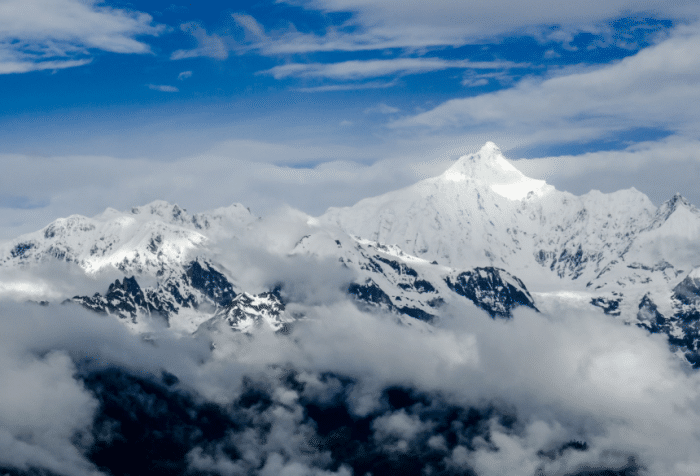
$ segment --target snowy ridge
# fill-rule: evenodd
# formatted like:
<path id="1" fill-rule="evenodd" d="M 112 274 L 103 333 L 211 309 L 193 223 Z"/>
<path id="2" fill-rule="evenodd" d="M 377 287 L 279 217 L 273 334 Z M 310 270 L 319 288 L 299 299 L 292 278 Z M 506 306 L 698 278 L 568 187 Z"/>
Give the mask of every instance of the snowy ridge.
<path id="1" fill-rule="evenodd" d="M 302 256 L 348 279 L 337 290 L 351 298 L 360 309 L 373 313 L 384 311 L 406 325 L 439 325 L 445 304 L 473 310 L 480 309 L 495 318 L 511 318 L 516 307 L 523 306 L 546 313 L 560 306 L 597 311 L 667 336 L 672 346 L 694 364 L 700 362 L 700 246 L 700 211 L 678 194 L 657 208 L 641 192 L 631 189 L 605 194 L 595 190 L 579 197 L 525 176 L 490 142 L 477 153 L 460 158 L 443 174 L 345 208 L 331 208 L 317 219 L 294 211 L 283 219 L 307 234 L 294 235 L 283 226 L 279 233 L 292 235 L 266 242 L 262 237 L 276 226 L 264 225 L 240 204 L 191 215 L 178 206 L 159 200 L 123 213 L 111 208 L 92 218 L 75 215 L 54 221 L 45 228 L 0 245 L 0 267 L 8 270 L 39 269 L 45 264 L 58 261 L 77 266 L 88 277 L 109 269 L 121 276 L 106 289 L 67 297 L 93 311 L 114 315 L 138 333 L 148 320 L 164 318 L 170 328 L 187 335 L 203 328 L 225 328 L 247 333 L 263 327 L 283 332 L 298 316 L 289 315 L 282 291 L 268 289 L 274 279 L 240 286 L 238 280 L 245 270 L 224 267 L 232 239 L 281 260 Z M 31 283 L 0 282 L 0 290 L 29 299 L 50 301 L 60 294 L 45 279 L 32 288 Z"/>
<path id="2" fill-rule="evenodd" d="M 153 274 L 165 272 L 168 268 L 180 266 L 186 262 L 212 239 L 234 236 L 237 230 L 243 229 L 256 220 L 242 205 L 236 205 L 190 216 L 181 208 L 163 201 L 155 201 L 147 205 L 133 208 L 129 214 L 111 208 L 92 218 L 76 215 L 56 220 L 40 231 L 24 235 L 0 247 L 0 266 L 26 265 L 53 258 L 76 263 L 88 273 L 93 274 L 107 267 L 114 267 L 126 273 L 142 273 Z"/>
<path id="3" fill-rule="evenodd" d="M 147 325 L 146 321 L 160 318 L 165 320 L 170 328 L 190 334 L 213 312 L 222 307 L 228 306 L 237 296 L 233 286 L 225 276 L 204 260 L 197 259 L 182 267 L 169 269 L 167 276 L 162 276 L 155 286 L 142 288 L 134 276 L 125 277 L 122 282 L 118 279 L 110 285 L 105 295 L 96 292 L 92 297 L 84 296 L 75 296 L 68 300 L 77 303 L 90 310 L 100 313 L 113 315 L 123 320 L 130 328 L 139 331 Z"/>
<path id="4" fill-rule="evenodd" d="M 606 314 L 646 327 L 649 316 L 658 313 L 667 324 L 658 328 L 680 347 L 694 352 L 699 345 L 693 325 L 670 323 L 682 320 L 698 320 L 688 309 L 697 305 L 683 304 L 674 290 L 690 270 L 700 266 L 700 211 L 678 194 L 657 208 L 639 191 L 632 189 L 605 194 L 595 190 L 581 196 L 559 191 L 543 182 L 527 178 L 506 160 L 494 144 L 488 142 L 478 153 L 463 157 L 440 176 L 424 180 L 406 188 L 363 200 L 351 207 L 330 209 L 317 221 L 335 226 L 361 238 L 395 245 L 405 253 L 456 268 L 489 267 L 500 268 L 525 279 L 534 296 L 544 300 L 545 308 L 561 301 L 568 306 L 589 308 L 592 304 Z"/>
<path id="5" fill-rule="evenodd" d="M 536 309 L 534 302 L 522 281 L 503 270 L 491 267 L 478 268 L 474 270 L 458 270 L 407 254 L 395 245 L 387 245 L 346 235 L 339 230 L 334 233 L 328 230 L 320 230 L 315 234 L 304 236 L 292 251 L 292 255 L 303 254 L 327 257 L 336 256 L 339 263 L 344 267 L 352 270 L 356 279 L 348 286 L 347 291 L 364 309 L 368 306 L 397 314 L 403 323 L 411 325 L 413 319 L 436 323 L 443 304 L 454 301 L 465 305 L 464 297 L 493 317 L 512 318 L 512 310 L 520 305 Z M 474 275 L 476 279 L 463 278 Z M 408 320 L 400 316 L 409 316 Z"/>
<path id="6" fill-rule="evenodd" d="M 534 300 L 521 280 L 501 269 L 495 268 L 475 268 L 474 270 L 453 274 L 444 279 L 449 287 L 457 293 L 468 298 L 495 317 L 511 317 L 511 309 L 520 306 L 526 306 L 537 310 Z"/>
<path id="7" fill-rule="evenodd" d="M 678 221 L 682 217 L 686 218 L 689 216 L 695 218 L 700 217 L 700 211 L 681 195 L 676 193 L 672 198 L 663 203 L 658 209 L 651 224 L 649 225 L 648 229 L 655 229 L 664 225 L 672 217 L 679 217 L 673 219 Z"/>
<path id="8" fill-rule="evenodd" d="M 554 191 L 554 187 L 547 185 L 545 181 L 528 178 L 504 158 L 499 148 L 492 142 L 487 142 L 480 151 L 473 155 L 461 157 L 458 161 L 442 174 L 442 180 L 458 182 L 471 181 L 487 185 L 492 191 L 510 200 L 519 200 L 535 196 L 540 197 Z"/>
<path id="9" fill-rule="evenodd" d="M 580 197 L 556 190 L 542 181 L 527 178 L 508 162 L 493 144 L 487 144 L 479 153 L 461 158 L 441 176 L 424 180 L 412 186 L 377 197 L 362 200 L 352 207 L 330 209 L 318 220 L 341 227 L 349 233 L 378 242 L 395 244 L 408 253 L 457 268 L 468 268 L 474 266 L 501 266 L 516 274 L 537 274 L 537 279 L 546 281 L 548 286 L 564 277 L 586 283 L 594 279 L 625 252 L 638 232 L 650 224 L 655 208 L 645 195 L 633 189 L 618 192 L 608 195 L 595 191 Z M 501 195 L 502 190 L 512 190 L 517 200 Z M 556 279 L 545 271 L 541 268 L 548 268 L 556 274 Z"/>
<path id="10" fill-rule="evenodd" d="M 525 276 L 536 291 L 599 289 L 603 292 L 653 283 L 663 287 L 679 279 L 689 265 L 700 265 L 700 254 L 692 242 L 700 238 L 700 213 L 682 197 L 676 196 L 657 209 L 644 194 L 634 189 L 605 194 L 595 190 L 581 196 L 558 191 L 540 181 L 532 181 L 516 171 L 493 144 L 487 144 L 479 153 L 461 158 L 442 175 L 381 196 L 362 200 L 352 207 L 329 209 L 318 221 L 337 226 L 351 234 L 374 241 L 394 244 L 407 253 L 456 268 L 479 266 L 499 266 L 516 275 Z M 531 185 L 532 191 L 519 200 L 509 200 L 493 191 L 493 185 L 510 183 Z"/>
<path id="11" fill-rule="evenodd" d="M 263 325 L 276 331 L 284 331 L 295 319 L 287 315 L 283 301 L 278 289 L 272 291 L 254 295 L 245 292 L 239 295 L 228 305 L 218 311 L 211 320 L 202 325 L 212 327 L 219 321 L 223 321 L 235 331 L 250 333 Z"/>

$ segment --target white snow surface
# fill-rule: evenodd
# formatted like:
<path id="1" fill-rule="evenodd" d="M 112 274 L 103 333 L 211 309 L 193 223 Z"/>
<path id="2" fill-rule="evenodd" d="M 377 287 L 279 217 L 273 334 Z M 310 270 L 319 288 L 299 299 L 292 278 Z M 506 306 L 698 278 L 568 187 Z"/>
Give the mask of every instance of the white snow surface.
<path id="1" fill-rule="evenodd" d="M 495 193 L 510 200 L 522 200 L 529 195 L 541 197 L 555 190 L 543 180 L 538 180 L 527 177 L 504 158 L 499 149 L 493 142 L 487 142 L 478 153 L 460 158 L 455 164 L 442 174 L 442 180 L 456 182 L 477 182 L 486 185 Z"/>
<path id="2" fill-rule="evenodd" d="M 501 267 L 523 280 L 529 290 L 548 303 L 554 300 L 578 307 L 595 296 L 622 298 L 621 311 L 630 321 L 636 316 L 638 302 L 648 292 L 661 309 L 668 308 L 669 290 L 683 279 L 692 268 L 700 267 L 700 211 L 678 194 L 657 208 L 644 194 L 633 188 L 610 193 L 595 190 L 580 196 L 560 191 L 542 181 L 528 178 L 506 159 L 496 145 L 489 142 L 478 153 L 462 157 L 441 175 L 380 196 L 365 199 L 350 207 L 328 209 L 317 221 L 323 224 L 334 225 L 362 239 L 396 246 L 405 253 L 457 269 L 489 265 Z"/>
<path id="3" fill-rule="evenodd" d="M 526 177 L 506 159 L 493 143 L 487 143 L 478 153 L 462 157 L 442 175 L 424 180 L 406 188 L 363 200 L 351 207 L 330 208 L 318 222 L 332 224 L 362 238 L 397 246 L 407 253 L 456 268 L 464 269 L 480 265 L 502 266 L 536 288 L 542 282 L 542 291 L 550 291 L 552 287 L 583 289 L 589 283 L 605 285 L 616 280 L 615 269 L 622 268 L 622 274 L 628 274 L 627 264 L 636 261 L 651 267 L 663 258 L 675 265 L 687 260 L 683 250 L 669 249 L 647 252 L 646 240 L 662 241 L 661 235 L 669 235 L 688 241 L 682 249 L 687 250 L 691 240 L 700 237 L 700 214 L 688 211 L 682 200 L 670 210 L 658 210 L 644 194 L 632 188 L 608 194 L 594 190 L 581 196 L 559 191 L 542 181 Z M 631 249 L 635 251 L 633 260 L 626 258 Z"/>
<path id="4" fill-rule="evenodd" d="M 140 207 L 135 207 L 129 212 L 121 212 L 111 208 L 92 218 L 76 215 L 58 219 L 39 231 L 23 235 L 0 245 L 1 266 L 6 266 L 31 264 L 54 258 L 76 263 L 89 274 L 95 274 L 106 267 L 115 267 L 126 273 L 145 273 L 155 275 L 157 271 L 184 264 L 199 250 L 206 247 L 210 242 L 232 237 L 256 220 L 244 206 L 238 204 L 191 216 L 177 205 L 159 200 Z M 27 249 L 18 256 L 13 256 L 13 251 L 18 247 Z"/>
<path id="5" fill-rule="evenodd" d="M 237 331 L 249 333 L 253 332 L 257 326 L 266 326 L 270 329 L 277 331 L 281 329 L 285 323 L 289 323 L 294 320 L 285 313 L 279 301 L 270 295 L 253 295 L 247 292 L 244 292 L 237 296 L 230 307 L 217 315 L 212 320 L 222 319 L 233 329 Z"/>
<path id="6" fill-rule="evenodd" d="M 270 239 L 269 252 L 278 255 L 302 253 L 343 262 L 363 279 L 386 280 L 386 287 L 398 290 L 395 296 L 428 312 L 426 298 L 397 287 L 402 277 L 386 274 L 382 277 L 366 274 L 361 267 L 375 254 L 393 258 L 438 279 L 456 270 L 465 270 L 480 266 L 497 266 L 520 278 L 531 292 L 548 300 L 579 302 L 582 296 L 610 296 L 613 291 L 624 295 L 623 313 L 634 313 L 640 298 L 648 292 L 662 308 L 671 288 L 700 264 L 700 211 L 678 195 L 656 208 L 642 192 L 630 189 L 607 194 L 594 190 L 579 197 L 559 190 L 543 181 L 527 177 L 505 158 L 496 145 L 489 142 L 477 153 L 459 158 L 444 174 L 377 197 L 365 199 L 350 207 L 329 209 L 323 216 L 313 218 L 294 210 L 285 219 L 314 231 L 291 248 L 288 239 Z M 255 240 L 261 233 L 246 233 L 261 222 L 240 204 L 191 215 L 177 205 L 157 201 L 125 212 L 110 209 L 92 218 L 76 215 L 57 220 L 40 230 L 0 244 L 0 267 L 20 268 L 56 259 L 76 264 L 89 275 L 115 268 L 125 275 L 155 276 L 181 266 L 197 256 L 213 255 L 225 256 L 227 240 Z M 41 288 L 0 281 L 0 291 L 24 294 L 31 299 L 54 296 L 45 283 Z M 290 234 L 285 225 L 271 228 L 268 222 L 265 233 Z M 249 243 L 258 248 L 267 244 Z"/>

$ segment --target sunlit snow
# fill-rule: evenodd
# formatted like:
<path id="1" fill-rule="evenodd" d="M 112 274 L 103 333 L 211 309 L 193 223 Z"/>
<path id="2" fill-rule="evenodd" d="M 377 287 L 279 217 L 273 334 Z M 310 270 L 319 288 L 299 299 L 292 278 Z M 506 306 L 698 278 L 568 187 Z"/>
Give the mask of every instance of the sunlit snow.
<path id="1" fill-rule="evenodd" d="M 542 196 L 555 189 L 543 180 L 538 180 L 527 177 L 503 157 L 499 148 L 492 142 L 487 142 L 477 154 L 462 157 L 441 176 L 446 181 L 459 182 L 471 180 L 485 183 L 496 193 L 511 200 L 520 200 L 534 196 Z"/>

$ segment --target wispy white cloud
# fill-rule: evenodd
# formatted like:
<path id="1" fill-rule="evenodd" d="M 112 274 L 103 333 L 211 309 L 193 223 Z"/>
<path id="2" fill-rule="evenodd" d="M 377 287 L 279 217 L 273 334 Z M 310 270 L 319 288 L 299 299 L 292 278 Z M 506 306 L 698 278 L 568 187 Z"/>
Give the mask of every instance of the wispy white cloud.
<path id="1" fill-rule="evenodd" d="M 400 109 L 388 105 L 382 102 L 375 106 L 365 109 L 365 114 L 379 113 L 380 114 L 394 114 L 400 112 Z"/>
<path id="2" fill-rule="evenodd" d="M 77 213 L 91 216 L 109 207 L 125 209 L 159 199 L 176 202 L 192 211 L 198 211 L 238 202 L 251 207 L 255 213 L 264 214 L 285 203 L 319 215 L 329 206 L 351 205 L 362 198 L 410 184 L 416 179 L 416 173 L 406 165 L 406 147 L 393 152 L 398 158 L 375 163 L 361 164 L 358 158 L 372 158 L 389 154 L 374 150 L 366 144 L 347 146 L 306 142 L 269 142 L 250 140 L 228 140 L 203 152 L 172 160 L 150 160 L 146 158 L 122 159 L 106 156 L 78 156 L 44 157 L 21 155 L 0 155 L 5 173 L 0 178 L 0 190 L 9 197 L 27 197 L 21 202 L 9 202 L 10 208 L 0 208 L 0 239 L 40 228 L 56 218 Z M 339 118 L 332 126 L 336 129 L 344 129 Z M 26 203 L 36 203 L 44 206 L 27 209 Z"/>
<path id="3" fill-rule="evenodd" d="M 172 93 L 175 92 L 179 92 L 179 89 L 176 87 L 168 85 L 161 85 L 149 84 L 146 86 L 150 89 L 162 92 L 168 92 Z"/>
<path id="4" fill-rule="evenodd" d="M 328 51 L 359 51 L 395 48 L 420 51 L 429 47 L 456 46 L 493 40 L 507 34 L 529 34 L 544 42 L 555 41 L 570 49 L 573 37 L 580 32 L 589 32 L 605 38 L 598 46 L 613 44 L 630 46 L 633 40 L 614 36 L 610 20 L 637 15 L 644 17 L 652 12 L 662 12 L 665 17 L 683 22 L 698 18 L 700 7 L 692 1 L 670 3 L 659 0 L 646 1 L 643 6 L 630 0 L 616 0 L 583 7 L 577 4 L 563 5 L 555 0 L 546 0 L 535 3 L 525 3 L 514 0 L 501 0 L 490 2 L 456 2 L 449 0 L 426 2 L 419 0 L 397 3 L 366 0 L 286 0 L 289 3 L 324 12 L 352 12 L 352 17 L 340 26 L 329 27 L 323 34 L 301 32 L 294 27 L 267 33 L 254 18 L 248 15 L 234 14 L 234 19 L 246 32 L 245 46 L 239 45 L 240 50 L 256 50 L 265 55 L 279 55 Z"/>
<path id="5" fill-rule="evenodd" d="M 196 40 L 198 44 L 196 48 L 187 50 L 182 49 L 174 51 L 169 58 L 176 60 L 199 57 L 208 57 L 222 60 L 228 58 L 229 53 L 229 49 L 222 37 L 216 34 L 208 34 L 203 26 L 195 22 L 185 23 L 180 26 L 181 30 L 192 35 Z"/>
<path id="6" fill-rule="evenodd" d="M 524 67 L 529 65 L 504 61 L 484 62 L 473 62 L 465 60 L 445 60 L 438 58 L 397 58 L 384 60 L 353 60 L 336 63 L 295 63 L 277 66 L 265 71 L 260 72 L 260 74 L 269 74 L 278 79 L 289 77 L 314 78 L 325 78 L 345 80 L 378 77 L 396 74 L 410 74 L 454 68 L 465 69 L 496 69 Z"/>
<path id="7" fill-rule="evenodd" d="M 261 24 L 253 17 L 249 15 L 238 13 L 233 13 L 232 16 L 236 23 L 244 29 L 251 36 L 256 39 L 265 39 L 266 37 L 265 31 Z"/>
<path id="8" fill-rule="evenodd" d="M 0 74 L 23 73 L 32 71 L 49 70 L 55 70 L 81 66 L 90 63 L 92 59 L 83 59 L 79 60 L 37 61 L 18 60 L 12 61 L 4 61 L 0 62 Z"/>
<path id="9" fill-rule="evenodd" d="M 392 87 L 398 83 L 397 79 L 390 81 L 377 81 L 361 82 L 338 84 L 332 84 L 319 86 L 295 88 L 296 91 L 305 92 L 318 92 L 343 91 L 369 89 L 380 89 Z"/>
<path id="10" fill-rule="evenodd" d="M 548 25 L 558 25 L 563 32 L 587 31 L 601 31 L 611 19 L 662 12 L 664 16 L 681 21 L 690 21 L 697 17 L 699 10 L 698 5 L 691 1 L 669 3 L 662 0 L 650 0 L 642 5 L 632 0 L 612 0 L 608 2 L 584 5 L 572 3 L 564 4 L 555 0 L 545 0 L 527 3 L 516 0 L 497 0 L 486 2 L 439 0 L 428 2 L 413 0 L 397 3 L 368 0 L 287 0 L 286 3 L 301 5 L 308 9 L 330 12 L 354 12 L 353 18 L 347 24 L 360 28 L 360 34 L 355 33 L 346 35 L 339 31 L 331 31 L 324 37 L 305 37 L 299 46 L 308 48 L 315 43 L 321 48 L 335 44 L 344 45 L 346 49 L 361 48 L 363 44 L 394 44 L 401 43 L 405 46 L 455 45 Z M 568 41 L 567 33 L 558 41 Z"/>
<path id="11" fill-rule="evenodd" d="M 470 87 L 476 87 L 486 85 L 493 81 L 494 81 L 500 84 L 504 84 L 513 82 L 513 78 L 507 71 L 498 71 L 486 73 L 473 70 L 467 70 L 464 74 L 461 83 L 463 86 Z"/>
<path id="12" fill-rule="evenodd" d="M 654 202 L 658 204 L 670 198 L 673 193 L 680 192 L 691 200 L 695 205 L 700 205 L 700 195 L 695 193 L 696 177 L 700 176 L 700 140 L 696 137 L 672 136 L 656 141 L 644 141 L 630 145 L 622 150 L 606 150 L 572 155 L 554 156 L 516 160 L 513 164 L 528 176 L 556 184 L 557 188 L 577 194 L 585 193 L 593 188 L 608 192 L 631 187 L 641 190 Z"/>
<path id="13" fill-rule="evenodd" d="M 489 131 L 507 131 L 514 136 L 527 137 L 531 143 L 591 140 L 609 136 L 612 132 L 642 127 L 661 128 L 682 133 L 693 133 L 700 124 L 700 111 L 687 105 L 700 101 L 700 60 L 694 52 L 700 48 L 700 33 L 697 26 L 680 28 L 668 39 L 613 64 L 570 71 L 561 71 L 548 79 L 525 79 L 512 88 L 468 98 L 452 99 L 428 111 L 395 121 L 392 126 L 399 128 L 417 126 L 439 129 L 450 128 Z"/>
<path id="14" fill-rule="evenodd" d="M 57 69 L 80 66 L 89 63 L 90 50 L 99 50 L 120 53 L 151 53 L 150 46 L 136 38 L 143 35 L 157 35 L 164 31 L 165 25 L 154 25 L 149 14 L 103 6 L 94 0 L 7 0 L 0 3 L 0 74 L 29 72 L 38 70 Z"/>
<path id="15" fill-rule="evenodd" d="M 182 80 L 190 78 L 192 75 L 193 74 L 192 71 L 184 71 L 178 74 L 178 80 Z"/>

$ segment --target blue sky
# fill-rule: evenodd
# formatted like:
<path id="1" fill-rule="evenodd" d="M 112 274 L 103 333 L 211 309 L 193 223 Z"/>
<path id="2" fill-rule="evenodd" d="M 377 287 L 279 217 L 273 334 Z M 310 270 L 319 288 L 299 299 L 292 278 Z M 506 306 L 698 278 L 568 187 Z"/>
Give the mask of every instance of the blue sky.
<path id="1" fill-rule="evenodd" d="M 526 173 L 578 194 L 594 188 L 608 191 L 635 186 L 659 204 L 677 191 L 699 204 L 700 146 L 700 33 L 697 2 L 630 1 L 612 0 L 589 7 L 580 2 L 452 1 L 297 0 L 236 2 L 225 9 L 211 2 L 51 0 L 2 0 L 0 6 L 0 157 L 5 173 L 0 180 L 0 216 L 3 238 L 41 227 L 58 216 L 98 213 L 108 206 L 122 209 L 162 197 L 194 211 L 240 202 L 262 215 L 285 202 L 310 214 L 320 214 L 329 206 L 348 205 L 365 196 L 381 193 L 443 171 L 451 161 L 492 139 Z"/>

